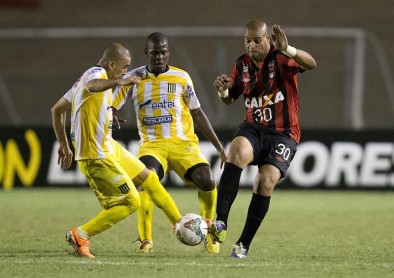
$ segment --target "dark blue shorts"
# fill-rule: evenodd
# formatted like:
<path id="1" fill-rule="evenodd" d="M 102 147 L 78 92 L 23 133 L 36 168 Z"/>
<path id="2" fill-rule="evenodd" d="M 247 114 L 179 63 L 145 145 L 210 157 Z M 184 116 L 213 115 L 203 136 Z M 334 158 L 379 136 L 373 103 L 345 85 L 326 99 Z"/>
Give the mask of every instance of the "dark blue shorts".
<path id="1" fill-rule="evenodd" d="M 253 148 L 253 160 L 249 165 L 258 165 L 258 167 L 267 164 L 275 165 L 281 172 L 281 179 L 285 176 L 292 160 L 294 158 L 297 148 L 297 143 L 290 137 L 267 127 L 256 124 L 245 122 L 243 122 L 235 133 L 234 138 L 238 136 L 242 136 L 249 140 Z"/>

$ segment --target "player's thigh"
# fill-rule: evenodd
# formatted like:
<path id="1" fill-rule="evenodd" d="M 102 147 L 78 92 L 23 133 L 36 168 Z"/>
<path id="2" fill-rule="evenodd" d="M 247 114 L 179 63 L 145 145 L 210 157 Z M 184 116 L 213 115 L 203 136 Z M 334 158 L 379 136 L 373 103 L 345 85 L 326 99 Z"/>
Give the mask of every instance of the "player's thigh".
<path id="1" fill-rule="evenodd" d="M 192 174 L 194 170 L 203 166 L 210 166 L 207 160 L 200 151 L 199 145 L 197 143 L 188 141 L 174 141 L 169 151 L 169 156 L 170 170 L 174 170 L 183 181 L 188 185 L 193 185 L 192 180 Z"/>
<path id="2" fill-rule="evenodd" d="M 126 172 L 128 176 L 132 179 L 133 179 L 142 172 L 145 167 L 145 166 L 138 158 L 128 151 L 118 143 L 119 144 L 112 145 L 114 146 L 115 154 L 115 158 L 116 160 L 119 164 Z"/>
<path id="3" fill-rule="evenodd" d="M 160 165 L 160 166 L 155 163 L 154 164 L 156 165 L 146 165 L 148 168 L 153 167 L 155 168 L 158 175 L 160 179 L 167 173 L 168 169 L 168 154 L 170 146 L 168 146 L 168 141 L 166 140 L 155 140 L 157 141 L 143 143 L 140 147 L 138 153 L 138 158 L 147 157 L 153 157 Z M 147 160 L 143 160 L 145 161 L 149 161 L 149 159 Z"/>
<path id="4" fill-rule="evenodd" d="M 102 207 L 106 209 L 118 205 L 124 205 L 133 208 L 138 208 L 139 204 L 139 197 L 138 192 L 130 178 L 120 165 L 111 157 L 108 158 L 78 161 L 78 164 L 81 171 L 87 179 L 90 187 L 97 197 Z"/>
<path id="5" fill-rule="evenodd" d="M 264 152 L 268 155 L 264 155 L 264 159 L 263 159 L 258 163 L 259 167 L 264 164 L 269 164 L 274 166 L 279 169 L 282 179 L 286 174 L 291 162 L 296 154 L 297 148 L 297 144 L 292 138 L 285 136 L 281 134 L 274 134 L 266 137 L 270 137 L 266 144 L 266 149 Z"/>

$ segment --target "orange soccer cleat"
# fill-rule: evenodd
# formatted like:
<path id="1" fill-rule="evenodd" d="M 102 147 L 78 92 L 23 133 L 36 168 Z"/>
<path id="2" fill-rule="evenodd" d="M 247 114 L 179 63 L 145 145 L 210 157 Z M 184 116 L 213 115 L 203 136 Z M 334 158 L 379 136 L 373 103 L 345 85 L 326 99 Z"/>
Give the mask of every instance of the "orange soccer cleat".
<path id="1" fill-rule="evenodd" d="M 66 235 L 66 239 L 69 243 L 74 249 L 78 255 L 84 257 L 95 258 L 95 256 L 91 254 L 89 250 L 90 246 L 90 241 L 85 239 L 83 239 L 77 235 L 77 228 L 72 228 Z"/>

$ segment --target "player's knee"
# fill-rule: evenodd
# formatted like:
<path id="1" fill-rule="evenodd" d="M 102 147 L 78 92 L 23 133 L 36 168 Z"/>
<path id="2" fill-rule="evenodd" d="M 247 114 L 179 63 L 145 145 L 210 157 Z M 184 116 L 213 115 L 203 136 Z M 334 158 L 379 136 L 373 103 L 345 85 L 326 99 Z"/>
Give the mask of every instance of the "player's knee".
<path id="1" fill-rule="evenodd" d="M 185 177 L 193 182 L 193 184 L 199 188 L 204 191 L 210 191 L 214 189 L 215 187 L 215 182 L 213 174 L 209 165 L 203 164 L 205 165 L 200 165 L 194 169 L 193 169 L 191 173 L 190 172 L 186 173 Z"/>
<path id="2" fill-rule="evenodd" d="M 260 176 L 256 181 L 254 186 L 257 193 L 264 196 L 271 196 L 274 189 L 277 183 L 277 179 L 270 176 Z"/>
<path id="3" fill-rule="evenodd" d="M 214 189 L 215 187 L 215 181 L 213 177 L 213 175 L 198 175 L 193 179 L 193 183 L 199 188 L 204 191 L 210 191 Z"/>
<path id="4" fill-rule="evenodd" d="M 135 195 L 130 194 L 128 196 L 127 194 L 125 198 L 124 199 L 123 205 L 125 205 L 128 209 L 130 214 L 135 213 L 133 212 L 137 211 L 141 204 L 140 198 L 139 195 L 133 196 Z"/>

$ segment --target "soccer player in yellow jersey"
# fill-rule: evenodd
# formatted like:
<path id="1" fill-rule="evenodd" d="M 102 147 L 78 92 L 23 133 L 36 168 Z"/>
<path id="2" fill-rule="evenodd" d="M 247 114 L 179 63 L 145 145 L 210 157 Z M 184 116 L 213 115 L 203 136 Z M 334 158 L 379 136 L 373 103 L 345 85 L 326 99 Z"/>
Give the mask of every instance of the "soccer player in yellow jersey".
<path id="1" fill-rule="evenodd" d="M 115 43 L 106 48 L 98 64 L 85 71 L 72 87 L 51 109 L 53 127 L 59 144 L 58 153 L 58 162 L 64 170 L 71 166 L 73 155 L 69 145 L 65 129 L 66 117 L 66 111 L 71 109 L 71 138 L 75 151 L 75 158 L 81 171 L 87 179 L 90 187 L 97 197 L 103 209 L 99 214 L 82 226 L 72 228 L 66 235 L 66 239 L 80 256 L 95 258 L 90 252 L 90 238 L 104 231 L 136 211 L 140 205 L 140 198 L 134 183 L 146 190 L 154 202 L 164 213 L 173 225 L 182 217 L 171 197 L 160 183 L 157 174 L 145 167 L 143 163 L 126 151 L 120 144 L 113 140 L 111 131 L 113 123 L 112 106 L 112 88 L 122 85 L 136 84 L 140 83 L 140 77 L 132 75 L 126 78 L 122 78 L 131 62 L 130 52 L 122 45 Z"/>
<path id="2" fill-rule="evenodd" d="M 181 69 L 168 65 L 170 53 L 170 48 L 168 40 L 164 34 L 155 32 L 147 36 L 145 54 L 149 64 L 130 71 L 126 76 L 138 75 L 142 80 L 134 86 L 126 86 L 118 87 L 114 92 L 114 109 L 118 109 L 125 103 L 127 99 L 131 98 L 136 116 L 140 139 L 140 145 L 138 156 L 145 165 L 157 173 L 161 179 L 167 171 L 173 170 L 189 185 L 194 185 L 199 188 L 198 195 L 202 217 L 210 220 L 214 218 L 217 193 L 216 185 L 210 165 L 200 152 L 199 147 L 199 141 L 194 131 L 193 121 L 215 147 L 222 161 L 226 161 L 226 156 L 224 150 L 213 129 L 197 98 L 192 81 L 188 73 Z M 152 232 L 152 217 L 153 206 L 149 197 L 144 190 L 140 191 L 141 206 L 138 212 L 138 227 L 141 244 L 139 248 L 139 252 L 151 253 L 153 249 Z M 219 245 L 210 235 L 206 238 L 205 246 L 209 253 L 219 253 Z"/>

